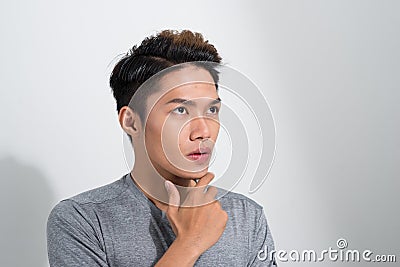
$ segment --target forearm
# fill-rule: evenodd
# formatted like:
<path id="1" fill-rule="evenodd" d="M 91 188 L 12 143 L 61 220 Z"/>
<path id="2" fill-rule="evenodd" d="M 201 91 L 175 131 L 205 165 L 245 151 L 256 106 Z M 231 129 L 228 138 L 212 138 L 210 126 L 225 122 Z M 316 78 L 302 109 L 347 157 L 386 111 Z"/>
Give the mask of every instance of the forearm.
<path id="1" fill-rule="evenodd" d="M 186 267 L 193 266 L 196 261 L 201 254 L 196 252 L 193 248 L 185 244 L 178 239 L 176 239 L 158 262 L 155 266 L 158 267 L 176 266 L 177 262 L 179 262 L 179 266 Z"/>

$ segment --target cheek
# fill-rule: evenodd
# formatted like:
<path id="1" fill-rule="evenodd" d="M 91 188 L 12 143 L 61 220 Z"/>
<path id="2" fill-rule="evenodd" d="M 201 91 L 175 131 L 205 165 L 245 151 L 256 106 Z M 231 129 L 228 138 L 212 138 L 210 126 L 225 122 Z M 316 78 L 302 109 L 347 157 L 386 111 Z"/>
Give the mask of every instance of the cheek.
<path id="1" fill-rule="evenodd" d="M 146 149 L 149 151 L 159 150 L 159 149 L 161 146 L 161 140 L 162 142 L 161 135 L 161 128 L 159 125 L 159 124 L 152 122 L 154 123 L 147 123 L 145 133 L 145 139 Z"/>
<path id="2" fill-rule="evenodd" d="M 217 129 L 215 139 L 217 139 L 219 133 L 220 127 L 219 123 Z"/>
<path id="3" fill-rule="evenodd" d="M 181 151 L 184 150 L 183 148 L 186 144 L 190 142 L 190 132 L 189 127 L 183 127 L 179 133 L 178 134 L 178 141 L 179 147 Z"/>
<path id="4" fill-rule="evenodd" d="M 211 131 L 212 139 L 214 139 L 214 142 L 217 137 L 219 133 L 220 128 L 220 124 L 219 121 L 211 121 L 210 125 L 209 126 Z"/>
<path id="5" fill-rule="evenodd" d="M 180 148 L 182 141 L 182 130 L 180 123 L 175 123 L 169 122 L 167 121 L 162 128 L 162 134 L 161 132 L 162 137 L 161 141 L 164 152 L 166 154 L 173 157 L 178 156 L 180 153 Z"/>
<path id="6" fill-rule="evenodd" d="M 177 118 L 173 116 L 168 116 L 170 117 L 167 117 L 163 126 L 162 127 L 162 134 L 163 144 L 166 146 L 171 146 L 178 147 L 184 140 L 187 135 L 187 121 L 183 118 Z"/>

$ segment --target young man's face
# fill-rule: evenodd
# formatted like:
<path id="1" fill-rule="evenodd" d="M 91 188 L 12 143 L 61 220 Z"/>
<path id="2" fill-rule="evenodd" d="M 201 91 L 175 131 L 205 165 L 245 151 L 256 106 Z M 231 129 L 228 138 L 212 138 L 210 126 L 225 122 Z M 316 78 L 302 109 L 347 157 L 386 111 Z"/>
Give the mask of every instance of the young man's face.
<path id="1" fill-rule="evenodd" d="M 212 77 L 208 71 L 200 68 L 190 67 L 167 74 L 160 82 L 162 89 L 148 98 L 147 107 L 149 111 L 144 134 L 146 150 L 149 158 L 159 174 L 165 177 L 172 176 L 193 179 L 202 177 L 207 173 L 212 151 L 218 135 L 220 126 L 219 119 L 220 100 Z"/>

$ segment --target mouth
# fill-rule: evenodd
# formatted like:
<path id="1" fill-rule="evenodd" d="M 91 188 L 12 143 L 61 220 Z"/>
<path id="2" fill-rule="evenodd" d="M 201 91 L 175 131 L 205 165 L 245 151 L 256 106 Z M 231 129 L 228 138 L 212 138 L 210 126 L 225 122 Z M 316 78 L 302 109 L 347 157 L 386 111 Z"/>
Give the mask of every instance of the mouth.
<path id="1" fill-rule="evenodd" d="M 194 161 L 197 163 L 201 163 L 199 164 L 206 162 L 210 159 L 211 153 L 212 152 L 210 148 L 199 148 L 201 149 L 197 149 L 186 155 L 186 156 L 189 160 Z"/>

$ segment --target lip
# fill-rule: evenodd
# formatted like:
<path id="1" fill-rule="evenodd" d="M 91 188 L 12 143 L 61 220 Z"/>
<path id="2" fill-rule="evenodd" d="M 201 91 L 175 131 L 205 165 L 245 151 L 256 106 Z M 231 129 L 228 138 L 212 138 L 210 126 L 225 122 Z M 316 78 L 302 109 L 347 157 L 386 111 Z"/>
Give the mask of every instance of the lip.
<path id="1" fill-rule="evenodd" d="M 200 148 L 193 151 L 186 155 L 186 157 L 190 160 L 200 164 L 207 162 L 210 158 L 211 154 L 211 149 L 207 147 L 203 148 Z"/>
<path id="2" fill-rule="evenodd" d="M 189 153 L 188 156 L 194 154 L 211 154 L 211 149 L 208 147 L 201 147 Z"/>

